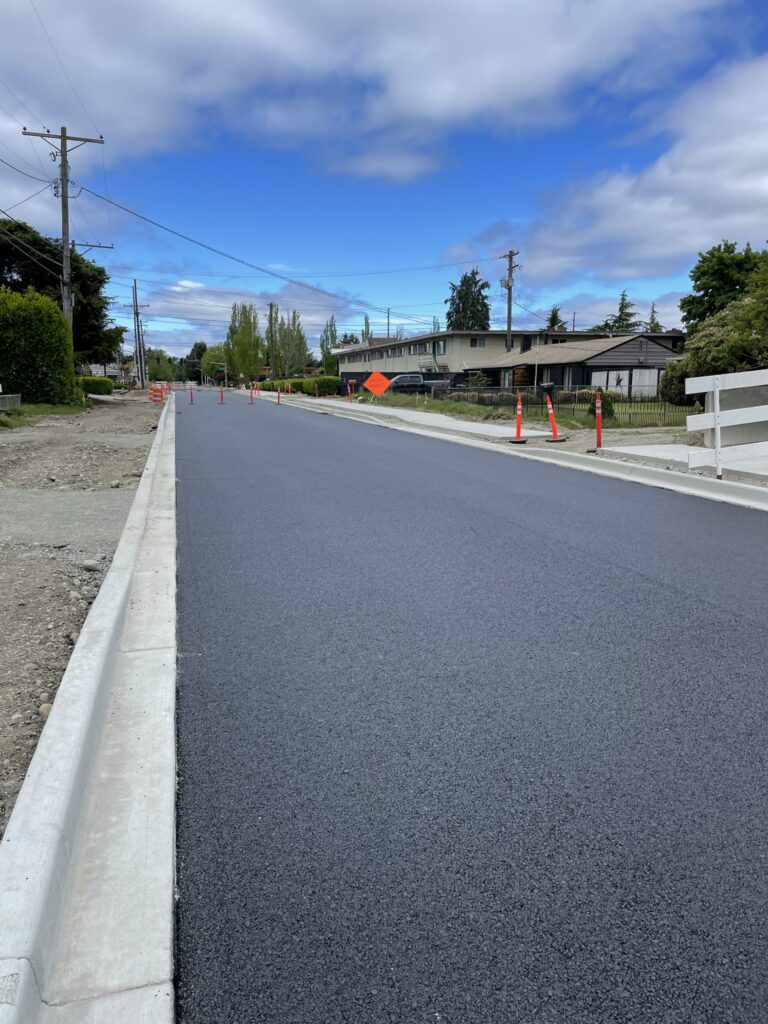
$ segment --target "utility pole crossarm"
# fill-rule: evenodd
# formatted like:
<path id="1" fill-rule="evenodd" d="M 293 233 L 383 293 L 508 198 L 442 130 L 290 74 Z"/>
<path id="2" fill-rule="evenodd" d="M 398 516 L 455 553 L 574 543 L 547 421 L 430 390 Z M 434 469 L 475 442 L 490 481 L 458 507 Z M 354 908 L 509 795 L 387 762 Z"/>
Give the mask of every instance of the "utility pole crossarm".
<path id="1" fill-rule="evenodd" d="M 66 131 L 63 127 L 61 132 L 32 132 L 23 127 L 22 134 L 27 136 L 61 140 L 61 134 Z M 83 137 L 79 137 L 70 135 L 66 135 L 67 141 L 72 142 L 85 143 L 104 144 L 104 139 L 101 135 L 97 138 Z"/>

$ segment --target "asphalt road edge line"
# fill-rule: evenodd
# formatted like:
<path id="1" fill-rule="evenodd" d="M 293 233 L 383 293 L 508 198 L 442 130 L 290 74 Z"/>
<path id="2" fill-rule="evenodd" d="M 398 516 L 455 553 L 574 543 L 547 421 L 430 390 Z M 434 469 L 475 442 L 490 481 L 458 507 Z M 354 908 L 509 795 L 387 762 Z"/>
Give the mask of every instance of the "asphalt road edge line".
<path id="1" fill-rule="evenodd" d="M 175 868 L 175 748 L 174 709 L 176 679 L 175 542 L 175 399 L 167 401 L 115 554 L 75 645 L 0 846 L 0 1024 L 110 1020 L 116 1024 L 171 1024 L 173 1017 L 173 931 Z M 154 609 L 165 626 L 164 663 L 147 675 L 146 666 L 130 661 L 148 653 L 128 642 L 132 620 L 152 621 L 153 609 L 147 605 L 150 588 L 138 586 L 150 563 L 158 582 L 156 602 L 167 605 L 170 579 L 173 606 Z M 115 775 L 115 735 L 105 742 L 112 721 L 119 721 L 120 691 L 129 692 L 141 718 L 141 728 L 118 738 L 124 772 Z M 101 862 L 136 866 L 119 891 L 102 885 L 103 905 L 88 905 L 101 865 L 86 861 L 96 847 Z M 145 772 L 144 750 L 135 762 L 137 734 L 145 732 L 165 743 Z M 73 921 L 73 912 L 90 924 L 79 932 Z M 89 822 L 98 824 L 98 834 L 83 838 Z M 150 914 L 142 911 L 148 900 L 155 901 Z M 115 820 L 105 819 L 103 808 L 110 808 Z M 149 848 L 154 856 L 134 856 Z M 123 848 L 127 835 L 132 849 Z"/>
<path id="2" fill-rule="evenodd" d="M 768 488 L 727 480 L 717 480 L 639 464 L 631 464 L 601 456 L 592 456 L 579 453 L 523 450 L 469 437 L 462 437 L 407 424 L 403 421 L 396 422 L 374 418 L 376 414 L 317 408 L 307 402 L 293 401 L 285 404 L 313 412 L 329 415 L 471 447 L 507 456 L 537 461 L 560 467 L 667 490 L 688 495 L 762 511 L 768 511 Z"/>

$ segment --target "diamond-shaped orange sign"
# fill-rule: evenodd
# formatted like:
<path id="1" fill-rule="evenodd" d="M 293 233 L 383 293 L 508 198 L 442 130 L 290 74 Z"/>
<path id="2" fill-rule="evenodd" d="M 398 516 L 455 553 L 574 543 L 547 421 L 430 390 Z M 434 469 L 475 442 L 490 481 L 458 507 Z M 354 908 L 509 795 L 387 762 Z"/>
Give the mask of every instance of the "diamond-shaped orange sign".
<path id="1" fill-rule="evenodd" d="M 374 371 L 363 383 L 363 386 L 379 398 L 390 386 L 390 379 L 378 371 Z"/>

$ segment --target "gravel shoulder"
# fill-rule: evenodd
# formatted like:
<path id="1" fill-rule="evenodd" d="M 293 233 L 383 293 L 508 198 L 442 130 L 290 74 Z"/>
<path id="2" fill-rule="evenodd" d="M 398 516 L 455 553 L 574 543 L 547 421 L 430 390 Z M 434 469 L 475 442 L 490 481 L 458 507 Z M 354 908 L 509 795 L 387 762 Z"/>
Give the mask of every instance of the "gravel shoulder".
<path id="1" fill-rule="evenodd" d="M 120 536 L 154 436 L 160 410 L 141 396 L 99 405 L 76 415 L 42 417 L 31 426 L 0 432 L 0 835 L 3 833 L 78 634 L 103 579 Z"/>

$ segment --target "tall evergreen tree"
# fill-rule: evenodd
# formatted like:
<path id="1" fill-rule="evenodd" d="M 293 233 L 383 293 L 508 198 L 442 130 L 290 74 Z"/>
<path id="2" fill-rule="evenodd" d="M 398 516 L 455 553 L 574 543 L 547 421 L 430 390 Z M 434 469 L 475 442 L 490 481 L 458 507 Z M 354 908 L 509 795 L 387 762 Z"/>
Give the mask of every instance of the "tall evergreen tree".
<path id="1" fill-rule="evenodd" d="M 643 325 L 634 312 L 635 304 L 628 299 L 627 293 L 624 289 L 620 296 L 617 313 L 607 317 L 605 321 L 594 326 L 592 330 L 612 334 L 629 334 L 636 333 L 642 329 Z"/>
<path id="2" fill-rule="evenodd" d="M 458 285 L 450 283 L 451 295 L 445 302 L 448 307 L 446 318 L 446 323 L 448 331 L 481 331 L 490 329 L 490 304 L 485 293 L 490 287 L 489 282 L 481 280 L 477 268 L 473 268 L 470 272 L 463 274 Z"/>
<path id="3" fill-rule="evenodd" d="M 665 329 L 658 319 L 655 302 L 652 302 L 651 308 L 649 313 L 648 328 L 648 333 L 662 333 Z"/>
<path id="4" fill-rule="evenodd" d="M 294 310 L 287 319 L 281 315 L 277 329 L 277 357 L 274 361 L 275 365 L 275 376 L 286 377 L 294 376 L 304 372 L 308 356 L 308 348 L 306 338 L 298 312 Z"/>
<path id="5" fill-rule="evenodd" d="M 553 331 L 566 330 L 566 325 L 561 316 L 561 306 L 553 305 L 548 316 L 546 324 L 546 330 Z"/>

